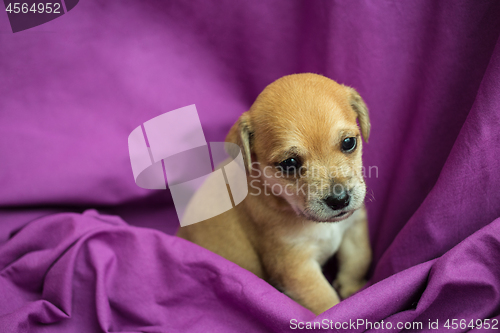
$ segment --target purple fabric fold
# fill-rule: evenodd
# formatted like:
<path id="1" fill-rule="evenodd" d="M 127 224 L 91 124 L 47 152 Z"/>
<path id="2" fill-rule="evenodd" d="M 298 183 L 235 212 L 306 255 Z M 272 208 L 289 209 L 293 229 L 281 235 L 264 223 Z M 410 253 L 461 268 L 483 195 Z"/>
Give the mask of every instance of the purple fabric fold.
<path id="1" fill-rule="evenodd" d="M 500 252 L 500 218 L 494 221 L 472 235 L 439 258 L 406 269 L 367 288 L 317 317 L 254 275 L 196 245 L 152 229 L 131 227 L 117 217 L 102 215 L 91 209 L 82 214 L 64 213 L 48 216 L 31 222 L 0 249 L 0 292 L 5 301 L 0 304 L 0 326 L 3 332 L 39 331 L 62 332 L 128 332 L 213 331 L 278 332 L 287 331 L 298 322 L 319 322 L 324 327 L 335 328 L 336 323 L 357 323 L 354 330 L 351 325 L 349 331 L 361 332 L 371 328 L 368 323 L 390 323 L 396 328 L 397 323 L 422 323 L 424 329 L 438 320 L 441 330 L 447 319 L 463 319 L 467 321 L 492 317 L 498 314 L 500 299 L 500 267 L 496 262 Z"/>
<path id="2" fill-rule="evenodd" d="M 0 319 L 0 332 L 289 332 L 299 323 L 322 326 L 308 331 L 403 331 L 405 324 L 422 323 L 422 331 L 452 331 L 444 326 L 447 320 L 469 321 L 500 319 L 500 129 L 500 3 L 496 1 L 292 1 L 141 1 L 109 2 L 90 0 L 80 2 L 70 13 L 37 27 L 12 35 L 6 15 L 0 15 Z M 135 127 L 165 112 L 196 103 L 207 141 L 222 141 L 230 127 L 266 85 L 281 76 L 298 72 L 316 72 L 356 88 L 369 106 L 373 133 L 363 150 L 368 189 L 367 204 L 374 259 L 368 287 L 317 317 L 249 272 L 200 247 L 172 236 L 179 226 L 169 191 L 144 190 L 134 183 L 127 147 L 127 137 Z M 382 320 L 393 328 L 380 328 Z M 459 325 L 455 331 L 470 330 Z"/>

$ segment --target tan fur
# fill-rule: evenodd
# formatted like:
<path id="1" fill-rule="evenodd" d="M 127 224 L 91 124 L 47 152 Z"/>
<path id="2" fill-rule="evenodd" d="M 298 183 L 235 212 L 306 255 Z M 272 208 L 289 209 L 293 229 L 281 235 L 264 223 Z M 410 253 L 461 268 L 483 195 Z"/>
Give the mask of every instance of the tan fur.
<path id="1" fill-rule="evenodd" d="M 366 214 L 363 203 L 366 192 L 366 187 L 361 173 L 362 163 L 361 159 L 362 141 L 356 119 L 360 124 L 364 139 L 368 140 L 370 124 L 366 105 L 355 90 L 316 74 L 297 74 L 284 77 L 270 84 L 258 97 L 248 112 L 244 113 L 229 132 L 226 141 L 236 143 L 241 147 L 248 172 L 249 194 L 243 202 L 227 212 L 205 221 L 181 228 L 177 234 L 212 251 L 265 279 L 317 315 L 340 302 L 337 293 L 322 274 L 321 267 L 329 257 L 338 252 L 339 272 L 334 284 L 342 298 L 348 297 L 364 285 L 364 278 L 371 260 Z M 343 217 L 336 218 L 337 212 L 325 206 L 324 199 L 331 191 L 332 184 L 348 188 L 351 194 L 351 200 Z M 292 177 L 276 176 L 277 164 L 291 156 L 298 156 L 305 165 L 303 172 Z M 358 137 L 356 149 L 350 154 L 340 150 L 341 141 L 347 137 Z M 273 188 L 289 189 L 287 193 L 272 192 Z M 305 193 L 300 191 L 301 186 L 308 189 Z"/>

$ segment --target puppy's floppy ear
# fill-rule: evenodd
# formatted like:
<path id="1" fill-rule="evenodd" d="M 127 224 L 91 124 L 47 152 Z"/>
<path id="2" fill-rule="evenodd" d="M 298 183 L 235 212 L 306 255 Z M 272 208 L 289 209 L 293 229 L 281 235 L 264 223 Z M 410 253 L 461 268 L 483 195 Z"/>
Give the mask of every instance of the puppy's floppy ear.
<path id="1" fill-rule="evenodd" d="M 357 91 L 353 88 L 345 86 L 348 91 L 349 95 L 349 102 L 354 111 L 357 113 L 357 116 L 365 142 L 368 142 L 371 127 L 368 109 L 365 103 Z"/>
<path id="2" fill-rule="evenodd" d="M 248 111 L 243 113 L 237 121 L 232 127 L 229 132 L 226 138 L 226 142 L 232 142 L 237 144 L 241 148 L 246 167 L 249 173 L 251 169 L 251 151 L 253 131 L 250 121 L 250 116 Z"/>

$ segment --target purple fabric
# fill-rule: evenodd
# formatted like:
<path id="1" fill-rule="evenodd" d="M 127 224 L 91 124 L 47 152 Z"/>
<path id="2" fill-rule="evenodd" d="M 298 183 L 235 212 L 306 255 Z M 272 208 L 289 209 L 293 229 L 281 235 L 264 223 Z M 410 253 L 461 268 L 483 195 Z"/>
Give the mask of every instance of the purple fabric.
<path id="1" fill-rule="evenodd" d="M 374 322 L 422 322 L 425 330 L 430 322 L 439 321 L 439 331 L 449 331 L 443 325 L 447 319 L 499 318 L 500 314 L 500 74 L 500 2 L 496 1 L 230 1 L 118 1 L 81 1 L 70 13 L 36 28 L 12 34 L 5 14 L 0 14 L 0 332 L 282 332 L 290 330 L 290 320 L 347 322 L 362 319 Z M 367 202 L 374 259 L 369 287 L 317 317 L 250 273 L 202 248 L 172 236 L 179 226 L 169 191 L 144 190 L 134 184 L 127 148 L 127 135 L 138 125 L 162 113 L 192 104 L 197 106 L 207 141 L 222 141 L 231 125 L 266 85 L 281 76 L 298 72 L 317 72 L 354 87 L 362 94 L 371 111 L 372 135 L 364 153 L 369 192 Z M 362 331 L 367 327 L 350 327 L 342 331 Z"/>

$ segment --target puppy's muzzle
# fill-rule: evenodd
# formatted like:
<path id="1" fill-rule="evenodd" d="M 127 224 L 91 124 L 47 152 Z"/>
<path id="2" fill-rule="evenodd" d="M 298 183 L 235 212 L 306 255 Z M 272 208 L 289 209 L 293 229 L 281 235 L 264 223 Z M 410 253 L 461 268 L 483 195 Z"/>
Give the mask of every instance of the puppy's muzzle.
<path id="1" fill-rule="evenodd" d="M 333 210 L 339 210 L 344 208 L 348 206 L 350 202 L 350 196 L 348 192 L 344 190 L 342 192 L 329 195 L 329 196 L 324 199 L 323 199 L 326 205 Z"/>

